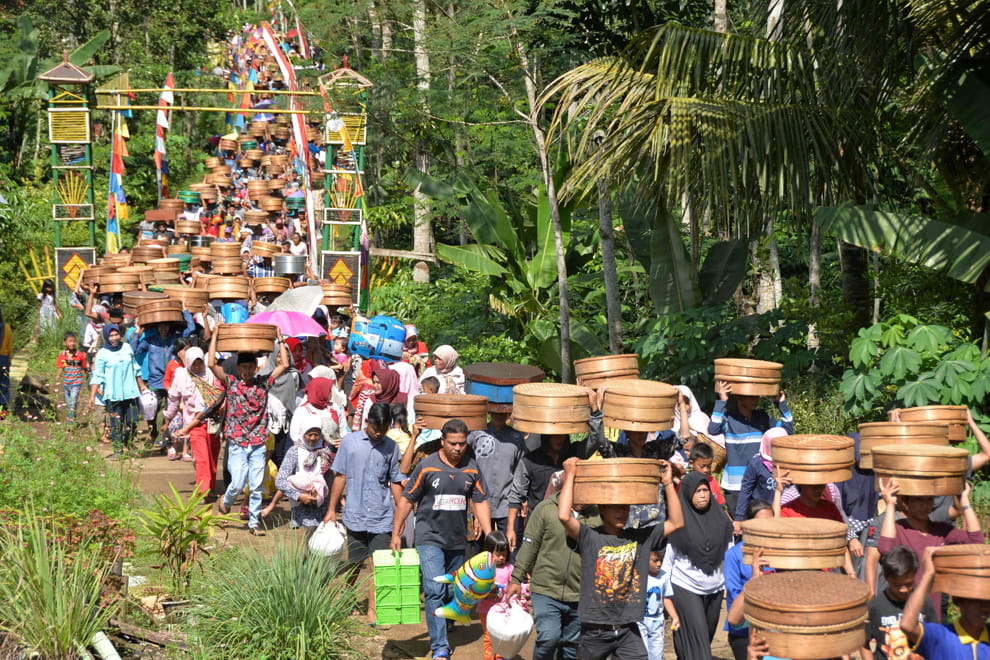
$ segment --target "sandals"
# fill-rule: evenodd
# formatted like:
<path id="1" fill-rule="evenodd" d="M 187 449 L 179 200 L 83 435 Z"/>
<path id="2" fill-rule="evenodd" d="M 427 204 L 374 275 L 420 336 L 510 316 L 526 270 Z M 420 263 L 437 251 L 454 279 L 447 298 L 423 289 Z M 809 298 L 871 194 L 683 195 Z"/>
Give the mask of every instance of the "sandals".
<path id="1" fill-rule="evenodd" d="M 184 454 L 180 459 L 184 462 L 194 462 L 194 459 L 192 455 L 188 454 Z"/>
<path id="2" fill-rule="evenodd" d="M 226 515 L 230 513 L 230 508 L 224 503 L 221 498 L 218 502 L 218 510 L 222 515 Z"/>
<path id="3" fill-rule="evenodd" d="M 169 447 L 167 451 L 167 459 L 170 461 L 175 461 L 180 459 L 174 447 Z"/>
<path id="4" fill-rule="evenodd" d="M 249 533 L 254 536 L 258 537 L 262 537 L 267 535 L 267 531 L 259 527 L 249 527 Z"/>

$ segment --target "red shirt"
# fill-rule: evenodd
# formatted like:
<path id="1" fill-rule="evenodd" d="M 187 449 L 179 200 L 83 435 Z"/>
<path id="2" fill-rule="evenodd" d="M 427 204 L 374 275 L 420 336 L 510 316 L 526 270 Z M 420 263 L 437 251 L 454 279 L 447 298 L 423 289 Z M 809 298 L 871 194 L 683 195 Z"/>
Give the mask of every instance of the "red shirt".
<path id="1" fill-rule="evenodd" d="M 815 508 L 806 506 L 800 499 L 796 499 L 782 506 L 781 513 L 781 517 L 800 518 L 813 518 L 833 520 L 842 523 L 844 521 L 840 512 L 834 504 L 826 500 L 821 500 Z"/>
<path id="2" fill-rule="evenodd" d="M 181 366 L 178 360 L 173 358 L 166 365 L 163 377 L 163 386 L 165 390 L 170 390 L 174 377 L 175 370 Z"/>

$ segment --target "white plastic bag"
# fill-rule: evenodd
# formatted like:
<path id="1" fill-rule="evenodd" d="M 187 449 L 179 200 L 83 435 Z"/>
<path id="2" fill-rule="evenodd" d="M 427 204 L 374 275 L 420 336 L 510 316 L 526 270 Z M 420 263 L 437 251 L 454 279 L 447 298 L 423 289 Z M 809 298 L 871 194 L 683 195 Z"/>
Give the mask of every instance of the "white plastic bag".
<path id="1" fill-rule="evenodd" d="M 139 401 L 142 412 L 143 419 L 146 421 L 150 421 L 155 418 L 157 411 L 158 397 L 152 390 L 146 388 L 140 395 Z"/>
<path id="2" fill-rule="evenodd" d="M 514 599 L 509 603 L 498 603 L 490 609 L 487 618 L 487 627 L 491 639 L 493 652 L 497 655 L 507 658 L 513 658 L 521 651 L 533 629 L 534 622 L 532 617 L 518 601 Z"/>
<path id="3" fill-rule="evenodd" d="M 308 541 L 308 548 L 311 553 L 327 557 L 331 557 L 340 554 L 343 550 L 345 543 L 345 538 L 337 524 L 322 522 L 316 529 Z"/>

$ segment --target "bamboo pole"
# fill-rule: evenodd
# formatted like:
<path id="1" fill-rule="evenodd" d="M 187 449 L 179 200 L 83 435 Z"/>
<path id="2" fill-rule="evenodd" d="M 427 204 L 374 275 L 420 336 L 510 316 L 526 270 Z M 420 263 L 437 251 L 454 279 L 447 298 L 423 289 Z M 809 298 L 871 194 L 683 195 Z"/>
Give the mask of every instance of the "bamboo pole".
<path id="1" fill-rule="evenodd" d="M 169 91 L 176 93 L 222 93 L 237 94 L 241 93 L 258 94 L 289 95 L 304 96 L 318 96 L 318 92 L 304 91 L 276 90 L 257 89 L 253 90 L 215 88 L 174 88 L 170 89 L 160 88 L 135 88 L 133 89 L 98 89 L 96 93 L 104 95 L 116 95 L 132 93 L 158 93 Z"/>
<path id="2" fill-rule="evenodd" d="M 231 108 L 188 106 L 173 105 L 166 108 L 169 110 L 177 110 L 211 112 L 219 112 L 241 114 L 314 114 L 320 115 L 324 114 L 322 110 L 283 110 L 268 108 L 246 108 L 235 107 Z M 121 105 L 105 106 L 97 105 L 95 109 L 114 111 L 137 110 L 159 110 L 163 107 L 156 105 Z"/>

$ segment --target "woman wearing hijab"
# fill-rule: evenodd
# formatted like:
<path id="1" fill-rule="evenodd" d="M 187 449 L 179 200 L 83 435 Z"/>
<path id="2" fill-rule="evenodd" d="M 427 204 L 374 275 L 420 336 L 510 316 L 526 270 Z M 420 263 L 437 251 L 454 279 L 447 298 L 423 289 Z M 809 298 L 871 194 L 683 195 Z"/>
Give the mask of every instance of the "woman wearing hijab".
<path id="1" fill-rule="evenodd" d="M 859 539 L 860 533 L 876 514 L 879 495 L 875 488 L 875 476 L 873 471 L 860 467 L 860 433 L 852 433 L 848 435 L 854 439 L 855 459 L 851 478 L 837 485 L 841 495 L 842 509 L 848 526 L 847 540 L 852 561 L 858 577 L 864 577 L 864 548 Z"/>
<path id="2" fill-rule="evenodd" d="M 399 375 L 399 391 L 405 395 L 405 406 L 411 417 L 412 416 L 414 407 L 414 398 L 420 392 L 419 379 L 415 367 L 409 363 L 400 361 L 388 365 L 388 369 Z"/>
<path id="3" fill-rule="evenodd" d="M 408 398 L 406 394 L 400 390 L 400 377 L 398 373 L 388 368 L 376 370 L 372 377 L 372 382 L 374 390 L 373 402 L 384 402 L 389 404 L 398 403 L 406 403 Z"/>
<path id="4" fill-rule="evenodd" d="M 465 377 L 463 371 L 457 364 L 459 353 L 449 345 L 442 345 L 433 352 L 433 365 L 425 370 L 420 377 L 420 382 L 432 376 L 438 379 L 440 383 L 438 394 L 464 394 Z"/>
<path id="5" fill-rule="evenodd" d="M 684 526 L 670 536 L 663 566 L 670 576 L 674 594 L 673 599 L 681 624 L 673 636 L 677 657 L 684 660 L 712 660 L 711 645 L 718 626 L 725 585 L 723 570 L 724 557 L 732 542 L 732 525 L 720 508 L 712 505 L 712 499 L 706 475 L 692 471 L 683 478 L 678 495 L 684 518 Z"/>
<path id="6" fill-rule="evenodd" d="M 293 444 L 299 446 L 303 441 L 303 436 L 306 430 L 303 425 L 308 422 L 310 416 L 315 415 L 321 420 L 321 427 L 324 433 L 324 439 L 335 448 L 339 446 L 341 434 L 341 415 L 331 402 L 331 398 L 333 387 L 333 380 L 326 378 L 313 378 L 306 386 L 304 399 L 297 408 L 290 424 L 289 434 Z"/>
<path id="7" fill-rule="evenodd" d="M 174 419 L 181 406 L 182 428 L 175 433 L 177 438 L 188 437 L 194 460 L 197 490 L 205 496 L 215 499 L 216 475 L 220 447 L 218 422 L 212 418 L 224 403 L 225 393 L 223 385 L 206 366 L 204 353 L 198 346 L 189 346 L 182 357 L 185 367 L 176 368 L 168 395 L 168 406 L 164 415 L 166 419 Z"/>
<path id="8" fill-rule="evenodd" d="M 124 342 L 119 326 L 108 322 L 102 329 L 104 345 L 96 354 L 90 383 L 91 392 L 88 404 L 90 410 L 95 404 L 97 396 L 101 396 L 109 421 L 111 442 L 114 450 L 109 458 L 119 458 L 123 456 L 124 447 L 129 445 L 135 432 L 139 414 L 139 397 L 147 387 L 141 377 L 141 370 L 135 359 L 131 346 Z"/>
<path id="9" fill-rule="evenodd" d="M 771 452 L 773 439 L 788 435 L 787 431 L 780 427 L 775 427 L 766 431 L 763 435 L 759 452 L 751 458 L 745 470 L 735 509 L 733 518 L 735 531 L 737 535 L 741 533 L 741 522 L 745 520 L 750 501 L 755 500 L 773 501 L 776 484 L 774 474 Z"/>
<path id="10" fill-rule="evenodd" d="M 301 441 L 288 449 L 278 472 L 275 483 L 277 490 L 291 501 L 291 527 L 305 527 L 308 536 L 322 521 L 326 513 L 329 500 L 328 496 L 330 484 L 327 480 L 334 452 L 324 433 L 324 416 L 300 407 L 293 416 L 293 421 L 301 430 Z"/>

